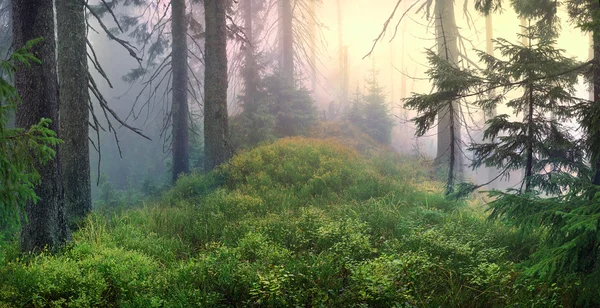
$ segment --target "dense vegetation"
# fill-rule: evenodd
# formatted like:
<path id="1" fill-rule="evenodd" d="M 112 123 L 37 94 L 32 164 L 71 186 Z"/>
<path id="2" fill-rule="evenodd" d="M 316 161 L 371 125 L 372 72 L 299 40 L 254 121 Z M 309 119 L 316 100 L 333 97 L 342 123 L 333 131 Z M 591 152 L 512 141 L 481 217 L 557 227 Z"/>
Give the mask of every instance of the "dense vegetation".
<path id="1" fill-rule="evenodd" d="M 486 221 L 478 201 L 458 203 L 443 198 L 443 185 L 431 180 L 422 162 L 368 146 L 368 140 L 354 148 L 345 147 L 333 139 L 289 138 L 236 155 L 230 163 L 207 175 L 192 175 L 181 178 L 172 189 L 156 200 L 127 208 L 115 208 L 93 213 L 63 251 L 56 254 L 20 255 L 16 244 L 9 246 L 0 263 L 0 307 L 112 307 L 277 306 L 465 307 L 550 306 L 574 303 L 573 291 L 560 285 L 547 284 L 522 274 L 518 264 L 537 248 L 538 238 L 533 235 L 524 236 L 501 224 Z"/>

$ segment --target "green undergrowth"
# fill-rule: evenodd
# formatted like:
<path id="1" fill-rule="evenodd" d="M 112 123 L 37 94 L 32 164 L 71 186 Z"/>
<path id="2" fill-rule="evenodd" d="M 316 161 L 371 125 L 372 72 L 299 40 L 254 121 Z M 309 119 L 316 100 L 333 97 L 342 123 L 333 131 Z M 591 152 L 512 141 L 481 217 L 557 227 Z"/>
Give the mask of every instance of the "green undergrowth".
<path id="1" fill-rule="evenodd" d="M 418 160 L 380 151 L 367 158 L 334 140 L 288 138 L 239 154 L 213 174 L 184 176 L 157 201 L 124 211 L 92 214 L 62 253 L 20 256 L 9 246 L 0 271 L 0 307 L 296 307 L 556 307 L 565 301 L 565 288 L 547 284 L 522 276 L 518 263 L 531 254 L 537 243 L 536 237 L 526 237 L 500 224 L 487 222 L 479 204 L 469 201 L 459 203 L 443 199 L 440 183 L 429 180 L 427 169 Z"/>

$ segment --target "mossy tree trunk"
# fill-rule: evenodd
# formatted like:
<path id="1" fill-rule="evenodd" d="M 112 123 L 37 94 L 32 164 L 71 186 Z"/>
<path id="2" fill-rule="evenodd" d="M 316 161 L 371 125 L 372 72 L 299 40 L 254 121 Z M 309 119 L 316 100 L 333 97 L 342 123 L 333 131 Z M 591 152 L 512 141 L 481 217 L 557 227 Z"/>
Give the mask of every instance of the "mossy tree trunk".
<path id="1" fill-rule="evenodd" d="M 15 77 L 15 87 L 22 100 L 16 111 L 16 127 L 27 128 L 38 123 L 41 118 L 50 118 L 53 122 L 49 129 L 58 131 L 59 110 L 58 97 L 58 80 L 57 82 L 53 0 L 13 0 L 13 29 L 15 46 L 24 46 L 27 41 L 43 36 L 44 41 L 33 48 L 32 53 L 42 61 L 42 65 L 34 64 L 30 67 L 20 64 Z M 21 249 L 27 252 L 38 251 L 47 247 L 53 248 L 64 242 L 67 236 L 67 230 L 65 221 L 60 162 L 60 154 L 43 165 L 38 164 L 36 167 L 41 177 L 41 183 L 35 187 L 35 192 L 39 198 L 36 204 L 29 202 L 25 205 L 25 213 L 26 217 L 23 221 L 21 236 Z"/>
<path id="2" fill-rule="evenodd" d="M 227 0 L 205 0 L 205 25 L 206 29 L 205 50 L 205 78 L 204 123 L 205 145 L 205 170 L 209 171 L 227 160 L 231 157 L 231 150 L 229 142 L 228 114 L 227 109 L 227 90 L 228 86 L 227 69 L 227 39 L 226 18 Z"/>
<path id="3" fill-rule="evenodd" d="M 188 133 L 189 110 L 187 98 L 188 84 L 187 39 L 187 30 L 186 7 L 185 0 L 171 0 L 172 20 L 172 68 L 173 72 L 172 89 L 172 156 L 173 163 L 172 168 L 172 181 L 175 182 L 179 175 L 189 173 L 189 148 Z"/>
<path id="4" fill-rule="evenodd" d="M 59 98 L 61 114 L 60 119 L 60 135 L 64 142 L 61 147 L 62 181 L 64 189 L 65 209 L 69 226 L 75 226 L 92 210 L 89 148 L 88 134 L 89 130 L 89 111 L 88 72 L 86 48 L 86 34 L 85 11 L 83 2 L 68 0 L 56 0 L 58 47 Z"/>

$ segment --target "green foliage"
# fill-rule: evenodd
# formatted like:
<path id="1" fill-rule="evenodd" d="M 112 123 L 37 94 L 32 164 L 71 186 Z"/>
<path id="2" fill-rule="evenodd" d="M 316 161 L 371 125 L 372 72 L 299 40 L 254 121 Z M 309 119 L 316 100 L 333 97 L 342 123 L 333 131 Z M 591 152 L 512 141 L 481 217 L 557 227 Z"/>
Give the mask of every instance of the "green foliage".
<path id="1" fill-rule="evenodd" d="M 73 242 L 62 254 L 46 254 L 20 259 L 15 255 L 0 263 L 0 306 L 62 307 L 210 307 L 243 306 L 279 307 L 298 306 L 359 307 L 459 307 L 560 306 L 561 287 L 548 285 L 534 279 L 522 279 L 514 263 L 530 254 L 535 237 L 517 242 L 517 233 L 497 223 L 486 222 L 480 210 L 458 207 L 441 196 L 441 185 L 426 179 L 426 172 L 414 170 L 415 160 L 382 151 L 373 153 L 370 160 L 332 140 L 288 138 L 240 154 L 212 174 L 183 176 L 157 203 L 112 214 L 92 214 L 73 236 Z"/>
<path id="2" fill-rule="evenodd" d="M 587 179 L 582 179 L 563 174 L 552 179 L 559 186 L 567 186 L 571 189 L 561 195 L 550 197 L 543 197 L 536 193 L 518 194 L 496 192 L 492 195 L 498 198 L 490 204 L 492 210 L 490 218 L 503 220 L 518 227 L 523 233 L 541 233 L 544 240 L 539 248 L 526 263 L 527 267 L 525 273 L 551 281 L 567 281 L 578 286 L 572 289 L 571 297 L 576 300 L 578 305 L 589 306 L 598 306 L 597 280 L 600 251 L 599 245 L 600 233 L 599 223 L 600 219 L 600 194 L 597 186 L 591 185 Z"/>
<path id="3" fill-rule="evenodd" d="M 41 62 L 30 53 L 31 48 L 42 40 L 37 39 L 28 42 L 25 46 L 11 55 L 9 59 L 0 61 L 0 76 L 8 76 L 9 79 L 0 78 L 0 221 L 0 231 L 19 221 L 18 213 L 20 208 L 29 200 L 38 201 L 33 188 L 42 180 L 35 168 L 39 164 L 43 164 L 53 159 L 56 151 L 52 148 L 60 142 L 55 133 L 48 128 L 52 120 L 42 118 L 39 123 L 26 129 L 10 129 L 6 128 L 9 112 L 16 110 L 20 100 L 15 88 L 11 84 L 11 79 L 19 64 L 29 66 L 33 63 Z"/>
<path id="4" fill-rule="evenodd" d="M 366 80 L 367 86 L 367 94 L 363 95 L 357 92 L 353 101 L 345 117 L 347 121 L 351 122 L 352 124 L 378 142 L 389 145 L 391 141 L 394 124 L 394 120 L 389 111 L 388 105 L 385 101 L 385 96 L 383 92 L 383 88 L 379 86 L 377 78 L 378 71 L 372 69 L 370 77 Z"/>

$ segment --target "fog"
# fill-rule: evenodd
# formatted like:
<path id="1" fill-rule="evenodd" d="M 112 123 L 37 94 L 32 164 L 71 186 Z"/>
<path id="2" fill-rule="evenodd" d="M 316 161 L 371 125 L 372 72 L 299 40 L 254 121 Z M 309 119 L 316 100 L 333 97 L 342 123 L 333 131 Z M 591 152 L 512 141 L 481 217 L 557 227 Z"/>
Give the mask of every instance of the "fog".
<path id="1" fill-rule="evenodd" d="M 342 102 L 344 72 L 340 66 L 340 41 L 348 49 L 348 96 L 365 91 L 365 79 L 370 69 L 374 67 L 379 71 L 379 84 L 384 87 L 387 101 L 396 121 L 391 145 L 400 152 L 432 158 L 436 152 L 435 132 L 420 138 L 414 138 L 415 129 L 409 121 L 417 113 L 404 109 L 402 100 L 414 93 L 428 93 L 433 89 L 426 74 L 428 64 L 424 53 L 426 49 L 435 49 L 436 39 L 432 19 L 425 10 L 417 11 L 414 0 L 401 3 L 386 32 L 374 47 L 374 41 L 380 34 L 386 21 L 396 5 L 397 0 L 342 0 L 334 1 L 328 0 L 317 6 L 318 28 L 316 76 L 312 76 L 308 59 L 299 55 L 295 62 L 302 81 L 310 91 L 320 112 L 326 112 L 331 103 L 339 108 Z M 152 141 L 143 138 L 113 121 L 117 134 L 102 130 L 99 135 L 101 155 L 92 151 L 92 175 L 95 182 L 102 174 L 118 188 L 132 187 L 147 179 L 157 182 L 164 182 L 169 166 L 169 137 L 167 118 L 169 111 L 169 94 L 162 97 L 167 89 L 166 83 L 157 86 L 155 97 L 145 90 L 141 82 L 130 83 L 123 81 L 123 76 L 140 65 L 121 45 L 107 37 L 98 23 L 90 16 L 89 41 L 112 86 L 107 83 L 90 61 L 89 67 L 101 91 L 114 111 L 132 126 L 141 129 Z M 470 59 L 476 62 L 475 50 L 485 50 L 485 18 L 469 5 L 466 13 L 461 2 L 456 2 L 456 20 L 461 36 L 461 51 Z M 566 12 L 561 11 L 562 29 L 557 44 L 566 51 L 567 55 L 583 61 L 589 58 L 588 36 L 567 22 Z M 240 41 L 231 40 L 229 47 L 230 79 L 228 93 L 229 111 L 232 115 L 240 112 L 240 99 L 243 89 L 239 75 Z M 493 14 L 493 36 L 516 41 L 521 28 L 515 13 L 506 5 L 503 12 Z M 198 95 L 197 99 L 190 97 L 189 104 L 195 119 L 200 123 L 202 92 L 201 83 L 192 83 L 196 88 L 190 90 Z M 272 30 L 260 47 L 267 57 L 277 49 L 277 30 Z M 463 139 L 470 135 L 478 139 L 478 129 L 484 124 L 480 113 L 463 134 Z M 0 27 L 2 33 L 8 32 L 6 1 L 0 1 Z M 189 4 L 188 11 L 202 23 L 202 4 Z M 142 8 L 119 7 L 117 15 L 143 12 Z M 191 60 L 191 65 L 201 81 L 203 67 L 200 61 Z M 581 81 L 577 95 L 583 98 L 588 98 L 586 85 Z M 265 18 L 262 27 L 267 29 L 276 27 L 274 18 Z M 104 16 L 103 21 L 110 29 L 116 25 L 110 16 Z M 7 48 L 6 37 L 3 33 L 0 37 L 0 52 Z M 99 137 L 92 131 L 89 138 L 97 143 Z M 202 133 L 197 130 L 191 137 L 200 140 Z M 498 113 L 511 113 L 508 109 L 500 107 Z M 397 25 L 399 18 L 410 8 L 402 22 Z M 475 173 L 466 176 L 479 180 Z M 121 38 L 135 42 L 122 33 Z M 148 50 L 136 46 L 142 54 Z M 202 47 L 202 38 L 195 43 Z M 159 6 L 157 10 L 164 10 L 167 6 Z M 164 35 L 169 38 L 168 26 Z M 101 122 L 106 125 L 105 119 L 99 116 Z M 316 88 L 311 82 L 316 78 Z M 299 21 L 306 17 L 296 16 Z M 149 105 L 143 105 L 150 98 Z M 395 26 L 398 33 L 394 36 Z"/>

